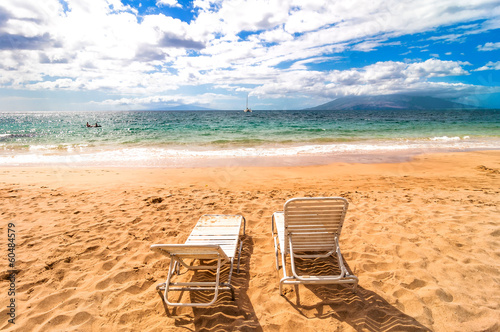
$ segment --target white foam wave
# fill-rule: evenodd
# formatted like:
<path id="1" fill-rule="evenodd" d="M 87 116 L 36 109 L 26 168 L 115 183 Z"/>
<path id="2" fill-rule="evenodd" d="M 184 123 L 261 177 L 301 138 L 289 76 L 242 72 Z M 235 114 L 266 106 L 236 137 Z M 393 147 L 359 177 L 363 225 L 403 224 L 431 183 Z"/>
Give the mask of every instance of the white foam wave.
<path id="1" fill-rule="evenodd" d="M 434 141 L 460 141 L 461 139 L 460 137 L 456 136 L 454 137 L 442 136 L 440 137 L 433 137 L 429 140 Z M 467 135 L 466 137 L 468 137 Z M 465 140 L 465 137 L 464 138 Z"/>
<path id="2" fill-rule="evenodd" d="M 421 140 L 412 140 L 370 141 L 350 143 L 320 144 L 315 144 L 288 146 L 264 146 L 240 148 L 208 148 L 192 147 L 188 148 L 154 147 L 128 147 L 102 150 L 84 145 L 68 145 L 61 149 L 52 145 L 30 147 L 29 152 L 5 152 L 0 155 L 0 165 L 48 165 L 57 164 L 76 165 L 131 166 L 166 166 L 191 159 L 201 161 L 209 159 L 276 157 L 347 155 L 386 153 L 423 153 L 433 151 L 451 151 L 489 149 L 500 149 L 500 139 L 496 138 L 488 139 L 478 139 L 447 137 L 437 137 L 433 139 Z"/>

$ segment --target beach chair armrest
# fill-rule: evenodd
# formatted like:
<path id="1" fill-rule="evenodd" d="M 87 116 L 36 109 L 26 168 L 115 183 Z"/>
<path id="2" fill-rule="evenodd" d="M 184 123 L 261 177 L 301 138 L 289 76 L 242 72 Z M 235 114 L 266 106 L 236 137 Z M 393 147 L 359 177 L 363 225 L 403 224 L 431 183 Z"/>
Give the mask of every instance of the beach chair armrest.
<path id="1" fill-rule="evenodd" d="M 169 257 L 174 256 L 180 258 L 205 259 L 217 259 L 219 257 L 225 261 L 229 261 L 229 259 L 225 253 L 219 245 L 201 244 L 153 244 L 150 248 L 154 251 L 165 255 Z"/>
<path id="2" fill-rule="evenodd" d="M 246 219 L 242 216 L 241 215 L 243 222 L 243 236 L 247 235 L 246 234 Z"/>

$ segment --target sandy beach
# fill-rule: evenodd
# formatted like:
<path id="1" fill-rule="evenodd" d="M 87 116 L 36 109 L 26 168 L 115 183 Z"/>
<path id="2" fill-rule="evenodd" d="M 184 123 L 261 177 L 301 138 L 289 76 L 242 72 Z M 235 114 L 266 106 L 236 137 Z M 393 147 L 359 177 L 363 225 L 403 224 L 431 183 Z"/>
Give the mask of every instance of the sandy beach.
<path id="1" fill-rule="evenodd" d="M 385 164 L 337 163 L 323 166 L 180 168 L 132 168 L 16 167 L 0 169 L 1 241 L 4 256 L 0 260 L 2 275 L 0 329 L 11 331 L 304 331 L 498 331 L 500 316 L 500 151 L 480 151 L 475 152 L 420 155 L 408 162 Z M 279 275 L 275 268 L 271 223 L 271 213 L 281 210 L 287 198 L 337 195 L 347 198 L 350 204 L 340 241 L 346 263 L 360 281 L 355 294 L 349 286 L 314 286 L 286 287 L 286 296 L 280 296 L 278 290 Z M 229 292 L 223 292 L 214 306 L 207 308 L 173 308 L 165 306 L 154 287 L 165 280 L 169 259 L 148 249 L 154 243 L 183 243 L 200 216 L 207 213 L 240 214 L 247 219 L 247 234 L 244 239 L 241 272 L 232 276 L 237 300 L 231 301 Z M 9 271 L 6 247 L 9 223 L 14 224 L 16 235 L 15 324 L 9 323 Z M 190 300 L 188 293 L 182 299 Z"/>

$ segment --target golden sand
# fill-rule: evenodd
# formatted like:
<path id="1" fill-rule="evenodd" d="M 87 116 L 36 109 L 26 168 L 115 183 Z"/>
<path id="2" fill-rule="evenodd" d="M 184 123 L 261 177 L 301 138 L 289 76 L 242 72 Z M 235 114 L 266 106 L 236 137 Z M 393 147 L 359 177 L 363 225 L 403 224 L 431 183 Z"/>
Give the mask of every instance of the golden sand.
<path id="1" fill-rule="evenodd" d="M 423 155 L 407 163 L 381 164 L 340 164 L 300 167 L 250 167 L 171 169 L 135 168 L 108 169 L 60 167 L 54 168 L 0 168 L 1 240 L 2 301 L 0 329 L 10 331 L 194 331 L 237 330 L 286 331 L 498 331 L 500 317 L 500 151 Z M 278 290 L 279 276 L 275 268 L 273 241 L 271 235 L 271 214 L 282 209 L 286 199 L 304 196 L 341 196 L 349 199 L 350 205 L 340 240 L 346 263 L 360 280 L 357 292 L 352 292 L 350 286 L 286 286 L 286 296 L 280 296 Z M 216 304 L 208 308 L 166 308 L 154 287 L 166 277 L 169 259 L 151 251 L 150 245 L 156 243 L 183 243 L 200 216 L 206 213 L 241 214 L 247 219 L 247 235 L 244 241 L 241 273 L 232 275 L 237 300 L 231 301 L 229 292 L 222 292 Z M 15 325 L 8 322 L 8 288 L 7 233 L 8 223 L 14 223 L 16 231 L 16 312 Z M 183 300 L 190 300 L 190 294 L 183 294 Z"/>

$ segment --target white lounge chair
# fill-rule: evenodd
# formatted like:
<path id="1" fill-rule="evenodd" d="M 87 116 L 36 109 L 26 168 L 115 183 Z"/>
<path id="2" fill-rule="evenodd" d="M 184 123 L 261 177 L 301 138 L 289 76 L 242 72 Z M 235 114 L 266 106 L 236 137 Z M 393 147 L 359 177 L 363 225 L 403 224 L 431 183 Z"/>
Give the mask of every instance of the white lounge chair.
<path id="1" fill-rule="evenodd" d="M 151 249 L 166 255 L 171 258 L 166 282 L 157 285 L 157 289 L 164 290 L 163 297 L 166 304 L 173 306 L 208 306 L 215 303 L 220 289 L 230 290 L 234 301 L 234 291 L 231 281 L 234 259 L 238 250 L 237 267 L 237 273 L 239 271 L 242 243 L 240 239 L 241 226 L 243 225 L 243 235 L 245 235 L 246 222 L 244 217 L 240 215 L 202 215 L 184 244 L 153 244 Z M 210 302 L 202 303 L 182 303 L 170 302 L 168 298 L 169 291 L 186 291 L 193 291 L 214 290 L 214 297 Z M 173 276 L 176 272 L 180 274 L 180 265 L 189 270 L 215 270 L 215 281 L 203 282 L 196 281 L 186 282 L 172 282 Z M 230 268 L 227 282 L 221 282 L 221 267 L 229 262 Z M 216 265 L 193 265 L 196 260 L 217 260 Z M 192 260 L 192 262 L 185 261 Z"/>
<path id="2" fill-rule="evenodd" d="M 281 251 L 283 276 L 280 281 L 279 290 L 281 296 L 283 284 L 334 284 L 353 283 L 355 289 L 359 278 L 350 274 L 344 264 L 339 245 L 339 238 L 348 205 L 347 199 L 337 197 L 317 197 L 315 198 L 296 198 L 288 200 L 285 204 L 283 212 L 275 212 L 272 216 L 272 232 L 274 240 L 277 271 L 279 267 L 278 251 Z M 315 258 L 328 257 L 335 254 L 337 257 L 339 274 L 333 275 L 298 275 L 295 258 Z M 288 254 L 290 258 L 291 275 L 287 275 L 286 260 Z"/>

